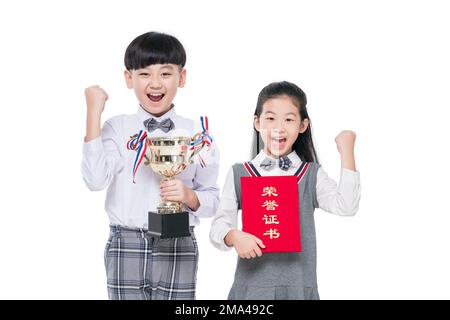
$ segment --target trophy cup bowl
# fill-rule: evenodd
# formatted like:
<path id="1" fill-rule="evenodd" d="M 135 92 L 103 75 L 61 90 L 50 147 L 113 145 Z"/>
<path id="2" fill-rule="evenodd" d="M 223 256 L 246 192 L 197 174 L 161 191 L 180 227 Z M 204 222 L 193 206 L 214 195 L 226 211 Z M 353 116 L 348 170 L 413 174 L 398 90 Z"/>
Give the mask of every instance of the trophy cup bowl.
<path id="1" fill-rule="evenodd" d="M 162 176 L 165 181 L 174 179 L 175 176 L 185 170 L 187 166 L 193 162 L 192 157 L 199 152 L 201 148 L 195 150 L 191 150 L 191 142 L 196 139 L 197 135 L 193 137 L 147 137 L 147 149 L 144 164 L 148 166 L 155 172 Z M 157 212 L 149 212 L 149 233 L 164 238 L 190 236 L 189 223 L 189 213 L 185 211 L 181 202 L 161 200 L 157 208 Z"/>

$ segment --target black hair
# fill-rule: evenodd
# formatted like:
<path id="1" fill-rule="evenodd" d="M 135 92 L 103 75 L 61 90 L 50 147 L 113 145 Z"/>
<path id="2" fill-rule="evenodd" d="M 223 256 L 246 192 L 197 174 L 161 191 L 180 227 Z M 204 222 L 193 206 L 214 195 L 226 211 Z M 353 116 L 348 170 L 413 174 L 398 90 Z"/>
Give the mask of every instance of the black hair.
<path id="1" fill-rule="evenodd" d="M 126 69 L 130 71 L 146 67 L 155 64 L 174 64 L 179 66 L 180 70 L 185 66 L 186 60 L 186 53 L 184 48 L 180 41 L 173 36 L 167 34 L 156 32 L 149 32 L 139 36 L 132 41 L 128 46 L 125 53 L 124 61 Z"/>
<path id="2" fill-rule="evenodd" d="M 254 115 L 259 118 L 261 116 L 263 109 L 263 105 L 270 99 L 282 96 L 288 96 L 292 101 L 294 105 L 298 107 L 301 120 L 308 119 L 309 123 L 308 127 L 305 132 L 299 134 L 293 145 L 293 152 L 294 150 L 303 162 L 314 162 L 318 163 L 318 158 L 314 146 L 312 137 L 311 120 L 309 117 L 306 106 L 307 102 L 306 94 L 296 85 L 286 81 L 281 82 L 275 82 L 270 84 L 263 88 L 259 94 Z M 259 132 L 254 127 L 254 132 L 252 152 L 252 159 L 259 153 L 262 142 Z"/>

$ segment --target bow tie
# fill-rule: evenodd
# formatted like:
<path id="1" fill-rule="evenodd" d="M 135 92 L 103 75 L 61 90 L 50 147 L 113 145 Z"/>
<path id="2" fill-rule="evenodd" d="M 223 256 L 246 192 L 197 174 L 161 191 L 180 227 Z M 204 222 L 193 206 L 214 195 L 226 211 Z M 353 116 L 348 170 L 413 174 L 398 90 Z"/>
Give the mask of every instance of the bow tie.
<path id="1" fill-rule="evenodd" d="M 168 118 L 160 122 L 159 122 L 153 118 L 151 118 L 144 121 L 144 125 L 148 132 L 151 132 L 157 129 L 161 129 L 162 131 L 166 133 L 171 130 L 175 128 L 175 126 L 173 122 L 170 118 Z"/>
<path id="2" fill-rule="evenodd" d="M 260 167 L 266 170 L 271 170 L 276 163 L 278 162 L 279 167 L 283 170 L 286 171 L 289 169 L 292 163 L 290 159 L 286 156 L 282 156 L 284 157 L 280 157 L 279 160 L 274 160 L 266 157 L 260 164 Z"/>

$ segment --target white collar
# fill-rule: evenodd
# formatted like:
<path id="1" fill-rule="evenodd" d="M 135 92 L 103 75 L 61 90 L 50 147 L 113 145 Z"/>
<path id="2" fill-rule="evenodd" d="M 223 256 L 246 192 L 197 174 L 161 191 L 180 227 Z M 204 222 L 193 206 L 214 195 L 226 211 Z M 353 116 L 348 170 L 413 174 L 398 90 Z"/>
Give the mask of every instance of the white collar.
<path id="1" fill-rule="evenodd" d="M 253 164 L 259 166 L 262 161 L 266 158 L 269 158 L 274 161 L 277 161 L 278 159 L 268 155 L 263 151 L 265 150 L 261 150 L 259 153 L 252 161 Z M 295 151 L 290 152 L 287 156 L 292 163 L 293 168 L 294 167 L 298 167 L 302 162 L 301 160 Z"/>

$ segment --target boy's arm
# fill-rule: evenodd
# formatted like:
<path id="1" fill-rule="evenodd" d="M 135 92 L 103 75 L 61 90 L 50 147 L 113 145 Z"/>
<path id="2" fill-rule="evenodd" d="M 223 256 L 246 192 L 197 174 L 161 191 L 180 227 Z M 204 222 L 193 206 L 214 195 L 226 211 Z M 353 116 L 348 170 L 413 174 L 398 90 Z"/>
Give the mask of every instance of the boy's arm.
<path id="1" fill-rule="evenodd" d="M 217 184 L 220 156 L 219 151 L 215 145 L 211 150 L 206 151 L 202 155 L 206 163 L 206 166 L 202 168 L 199 163 L 195 162 L 197 169 L 193 181 L 193 188 L 192 190 L 195 196 L 193 200 L 195 204 L 195 198 L 197 198 L 199 207 L 190 207 L 192 213 L 196 216 L 201 218 L 204 217 L 212 217 L 216 212 L 219 202 L 219 188 Z"/>
<path id="2" fill-rule="evenodd" d="M 320 167 L 317 174 L 316 192 L 318 204 L 320 208 L 328 212 L 344 216 L 350 216 L 355 215 L 359 207 L 360 193 L 360 177 L 359 173 L 356 169 L 354 153 L 354 145 L 356 137 L 355 133 L 351 131 L 342 131 L 335 139 L 338 150 L 341 156 L 341 175 L 338 186 L 334 180 L 328 177 L 327 173 Z"/>
<path id="3" fill-rule="evenodd" d="M 101 115 L 104 109 L 105 104 L 108 99 L 108 95 L 103 89 L 98 86 L 92 86 L 85 89 L 85 95 L 87 108 L 86 131 L 85 142 L 88 142 L 100 136 L 101 132 L 101 127 L 100 123 L 101 119 Z"/>
<path id="4" fill-rule="evenodd" d="M 83 147 L 83 155 L 81 169 L 83 178 L 89 189 L 94 191 L 103 189 L 109 185 L 115 174 L 123 168 L 123 161 L 120 155 L 119 141 L 118 136 L 113 127 L 109 122 L 105 122 L 103 129 L 100 129 L 101 114 L 104 108 L 104 104 L 108 98 L 107 94 L 100 88 L 96 86 L 86 89 L 87 116 L 86 125 L 86 132 L 85 141 Z"/>
<path id="5" fill-rule="evenodd" d="M 217 180 L 219 161 L 219 153 L 216 147 L 212 147 L 211 150 L 206 151 L 202 156 L 206 162 L 206 166 L 201 168 L 200 163 L 196 160 L 192 166 L 196 166 L 192 189 L 184 185 L 182 181 L 178 179 L 175 179 L 168 181 L 161 180 L 160 187 L 160 194 L 163 199 L 169 201 L 181 201 L 186 205 L 189 212 L 198 217 L 210 217 L 214 215 L 218 206 L 219 190 L 217 184 Z"/>

